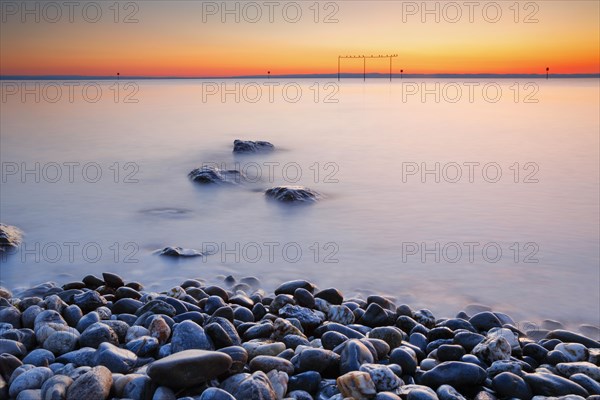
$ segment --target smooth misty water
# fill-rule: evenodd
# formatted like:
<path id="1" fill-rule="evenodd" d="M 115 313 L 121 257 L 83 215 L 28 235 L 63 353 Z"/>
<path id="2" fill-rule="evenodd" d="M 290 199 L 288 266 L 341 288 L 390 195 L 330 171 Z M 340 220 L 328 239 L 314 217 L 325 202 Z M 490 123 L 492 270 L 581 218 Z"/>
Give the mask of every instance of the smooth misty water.
<path id="1" fill-rule="evenodd" d="M 499 80 L 502 96 L 497 103 L 486 101 L 480 89 L 468 100 L 468 84 L 492 84 L 488 97 L 494 97 L 494 81 L 371 81 L 343 80 L 332 104 L 324 99 L 334 91 L 323 82 L 300 81 L 302 95 L 298 103 L 287 102 L 277 87 L 270 102 L 268 88 L 260 81 L 263 99 L 253 104 L 256 88 L 241 80 L 239 103 L 234 95 L 202 97 L 214 84 L 198 80 L 139 81 L 138 104 L 123 103 L 125 92 L 114 103 L 114 82 L 102 82 L 103 96 L 97 103 L 86 102 L 78 89 L 71 104 L 65 91 L 57 103 L 45 101 L 53 95 L 48 91 L 37 104 L 33 97 L 5 96 L 1 109 L 1 152 L 3 167 L 1 222 L 18 226 L 25 232 L 25 243 L 18 252 L 2 260 L 1 283 L 11 289 L 51 280 L 61 283 L 109 270 L 163 290 L 189 276 L 215 281 L 218 275 L 257 276 L 270 289 L 283 280 L 306 277 L 322 287 L 337 286 L 348 296 L 381 293 L 416 307 L 427 306 L 440 315 L 452 314 L 472 303 L 490 305 L 521 320 L 557 319 L 572 324 L 600 324 L 599 217 L 599 80 L 563 80 L 535 81 L 537 103 L 527 103 L 528 81 Z M 236 187 L 206 188 L 190 183 L 186 173 L 204 163 L 218 163 L 227 168 L 240 167 L 250 173 L 261 167 L 262 181 Z M 275 184 L 301 184 L 322 192 L 327 198 L 312 207 L 285 207 L 266 200 L 261 191 Z M 235 138 L 269 140 L 280 149 L 271 155 L 236 157 L 230 152 Z M 209 257 L 174 261 L 152 253 L 166 244 L 214 251 Z M 447 247 L 438 264 L 431 253 L 408 255 L 412 243 L 425 243 L 428 249 L 456 242 L 463 248 L 462 258 L 452 264 L 456 248 Z M 433 168 L 436 162 L 445 168 L 438 184 L 433 175 L 403 177 L 403 170 L 416 164 Z M 496 162 L 503 172 L 498 183 L 489 183 L 482 176 L 481 165 Z M 103 174 L 96 184 L 83 180 L 82 165 L 96 162 Z M 426 82 L 431 90 L 438 82 L 441 99 L 406 94 Z M 453 165 L 479 161 L 472 183 L 466 166 L 458 183 L 450 183 L 456 173 Z M 56 177 L 55 163 L 78 162 L 71 184 L 66 165 L 57 183 L 48 182 Z M 34 175 L 8 175 L 12 166 L 32 168 L 40 162 L 40 183 Z M 481 255 L 484 244 L 499 246 L 503 255 L 494 264 L 495 247 L 488 247 L 488 261 Z M 465 242 L 479 242 L 471 263 Z M 515 183 L 514 162 L 519 162 L 519 183 Z M 93 181 L 96 169 L 88 167 L 86 178 Z M 464 96 L 453 104 L 457 85 Z M 523 183 L 530 172 L 539 183 Z M 523 262 L 533 251 L 537 263 Z M 496 171 L 492 168 L 485 177 L 493 179 Z M 520 249 L 516 263 L 514 242 Z M 303 175 L 294 183 L 297 168 Z"/>

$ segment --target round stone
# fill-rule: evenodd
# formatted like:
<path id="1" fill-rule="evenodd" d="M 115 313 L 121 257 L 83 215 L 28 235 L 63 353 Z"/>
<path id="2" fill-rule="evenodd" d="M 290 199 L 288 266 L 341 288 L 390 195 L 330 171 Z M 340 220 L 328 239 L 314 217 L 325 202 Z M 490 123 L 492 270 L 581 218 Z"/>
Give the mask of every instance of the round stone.
<path id="1" fill-rule="evenodd" d="M 230 356 L 222 352 L 199 350 L 184 350 L 166 357 L 151 364 L 147 369 L 147 373 L 154 382 L 160 385 L 178 389 L 195 386 L 214 378 L 228 371 L 232 364 L 232 360 Z"/>

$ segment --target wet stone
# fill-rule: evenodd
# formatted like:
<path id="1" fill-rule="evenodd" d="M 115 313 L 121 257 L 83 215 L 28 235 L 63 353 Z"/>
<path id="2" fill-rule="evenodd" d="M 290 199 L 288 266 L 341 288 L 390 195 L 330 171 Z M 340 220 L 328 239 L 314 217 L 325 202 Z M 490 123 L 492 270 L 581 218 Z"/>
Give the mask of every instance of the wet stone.
<path id="1" fill-rule="evenodd" d="M 531 388 L 534 395 L 549 396 L 563 396 L 571 394 L 587 397 L 589 394 L 585 389 L 576 383 L 565 378 L 556 375 L 544 373 L 527 374 L 524 379 Z"/>
<path id="2" fill-rule="evenodd" d="M 394 390 L 403 384 L 402 380 L 386 365 L 374 364 L 362 364 L 359 370 L 363 372 L 367 372 L 371 377 L 371 379 L 375 385 L 377 391 L 392 391 Z"/>
<path id="3" fill-rule="evenodd" d="M 305 187 L 299 186 L 276 186 L 265 191 L 265 195 L 270 198 L 283 203 L 313 203 L 318 201 L 323 196 L 315 191 Z"/>
<path id="4" fill-rule="evenodd" d="M 79 342 L 82 347 L 87 347 L 98 348 L 101 344 L 106 342 L 117 345 L 119 342 L 118 337 L 114 330 L 107 325 L 99 322 L 93 324 L 86 328 L 79 338 Z"/>
<path id="5" fill-rule="evenodd" d="M 328 288 L 323 290 L 322 290 L 315 294 L 315 297 L 322 299 L 333 305 L 341 305 L 344 299 L 342 293 L 338 289 L 334 288 Z"/>
<path id="6" fill-rule="evenodd" d="M 178 324 L 174 327 L 171 342 L 172 352 L 175 353 L 186 350 L 194 349 L 207 350 L 213 350 L 213 345 L 210 339 L 206 334 L 203 328 L 194 322 L 187 320 Z"/>
<path id="7" fill-rule="evenodd" d="M 236 139 L 233 145 L 233 153 L 253 153 L 270 152 L 275 150 L 275 146 L 271 143 L 266 141 L 248 141 Z"/>
<path id="8" fill-rule="evenodd" d="M 43 366 L 47 366 L 53 363 L 55 359 L 54 354 L 48 350 L 42 349 L 35 349 L 26 356 L 23 360 L 23 364 L 31 364 L 37 367 Z"/>
<path id="9" fill-rule="evenodd" d="M 510 372 L 503 372 L 494 377 L 492 384 L 492 386 L 497 394 L 504 398 L 530 399 L 532 395 L 531 391 L 528 385 L 521 377 Z"/>
<path id="10" fill-rule="evenodd" d="M 76 379 L 68 388 L 66 400 L 79 400 L 83 399 L 90 400 L 106 400 L 108 397 L 112 383 L 112 376 L 110 371 L 104 366 L 98 366 Z"/>
<path id="11" fill-rule="evenodd" d="M 251 399 L 272 400 L 276 400 L 277 396 L 267 375 L 263 371 L 258 371 L 251 374 L 237 374 L 227 379 L 221 384 L 221 388 L 228 392 L 237 399 Z"/>
<path id="12" fill-rule="evenodd" d="M 122 349 L 107 342 L 101 344 L 94 355 L 94 365 L 103 365 L 109 368 L 112 373 L 130 373 L 138 364 L 138 358 L 136 354 L 126 349 Z"/>
<path id="13" fill-rule="evenodd" d="M 41 395 L 42 399 L 47 400 L 62 400 L 66 398 L 69 386 L 73 383 L 73 379 L 67 376 L 63 375 L 54 375 L 54 376 L 45 381 L 41 388 Z"/>
<path id="14" fill-rule="evenodd" d="M 451 361 L 440 364 L 431 370 L 425 373 L 421 378 L 422 383 L 425 385 L 435 389 L 444 384 L 448 384 L 454 387 L 469 386 L 474 386 L 481 385 L 485 380 L 487 376 L 485 370 L 476 365 L 462 362 Z"/>
<path id="15" fill-rule="evenodd" d="M 103 306 L 107 304 L 106 300 L 97 292 L 92 290 L 73 297 L 74 302 L 82 311 L 85 314 L 95 310 L 99 307 Z"/>
<path id="16" fill-rule="evenodd" d="M 337 386 L 344 397 L 352 397 L 358 400 L 367 399 L 373 397 L 376 393 L 376 387 L 369 374 L 365 372 L 357 371 L 352 371 L 337 378 Z"/>
<path id="17" fill-rule="evenodd" d="M 230 356 L 222 352 L 209 351 L 203 350 L 184 350 L 157 361 L 148 366 L 147 371 L 149 377 L 156 383 L 160 385 L 178 389 L 195 386 L 218 376 L 227 371 L 232 366 L 232 360 Z"/>
<path id="18" fill-rule="evenodd" d="M 290 361 L 278 357 L 268 356 L 258 356 L 253 358 L 249 364 L 251 371 L 262 371 L 266 373 L 272 370 L 282 371 L 289 375 L 293 375 L 294 371 L 294 367 Z"/>

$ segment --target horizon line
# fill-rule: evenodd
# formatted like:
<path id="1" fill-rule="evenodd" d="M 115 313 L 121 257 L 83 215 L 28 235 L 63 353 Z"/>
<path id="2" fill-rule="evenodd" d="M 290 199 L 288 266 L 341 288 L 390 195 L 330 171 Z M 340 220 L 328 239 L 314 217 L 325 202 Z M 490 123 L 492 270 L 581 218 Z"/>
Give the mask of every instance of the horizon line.
<path id="1" fill-rule="evenodd" d="M 272 78 L 289 79 L 310 79 L 339 78 L 337 73 L 317 73 L 315 74 L 289 74 L 267 75 L 263 74 L 251 75 L 214 76 L 172 75 L 83 75 L 69 74 L 61 75 L 57 74 L 35 75 L 0 75 L 0 80 L 71 80 L 76 79 L 91 80 L 96 79 L 100 80 L 139 79 L 216 79 L 268 79 Z M 395 73 L 391 74 L 391 78 L 403 79 L 408 78 L 514 78 L 546 78 L 546 76 L 554 78 L 600 78 L 600 72 L 596 73 L 559 73 L 555 74 L 535 73 L 498 73 L 414 73 L 410 74 L 404 73 Z M 390 73 L 381 73 L 374 72 L 365 74 L 359 73 L 340 73 L 339 77 L 348 79 L 369 77 L 367 78 L 390 78 Z"/>

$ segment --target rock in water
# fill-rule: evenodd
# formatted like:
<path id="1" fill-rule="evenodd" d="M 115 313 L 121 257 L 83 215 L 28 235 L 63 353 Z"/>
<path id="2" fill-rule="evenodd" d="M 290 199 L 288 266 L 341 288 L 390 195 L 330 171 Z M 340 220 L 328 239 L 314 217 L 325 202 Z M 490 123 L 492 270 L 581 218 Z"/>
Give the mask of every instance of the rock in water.
<path id="1" fill-rule="evenodd" d="M 17 228 L 13 226 L 7 225 L 0 223 L 0 251 L 5 251 L 20 245 L 22 239 L 22 235 L 21 231 Z"/>
<path id="2" fill-rule="evenodd" d="M 153 363 L 147 368 L 147 373 L 153 381 L 160 385 L 172 388 L 179 389 L 195 386 L 214 378 L 229 370 L 232 364 L 232 360 L 230 356 L 222 352 L 199 350 L 185 350 L 164 358 Z"/>
<path id="3" fill-rule="evenodd" d="M 238 184 L 243 182 L 246 178 L 239 170 L 225 170 L 212 166 L 202 166 L 191 171 L 187 176 L 193 181 L 202 184 Z"/>
<path id="4" fill-rule="evenodd" d="M 317 201 L 322 197 L 319 193 L 307 188 L 299 186 L 278 186 L 266 190 L 265 194 L 266 196 L 281 202 L 288 203 L 313 203 Z"/>
<path id="5" fill-rule="evenodd" d="M 179 247 L 173 247 L 169 246 L 155 252 L 162 256 L 181 257 L 194 257 L 203 256 L 204 254 L 194 249 L 190 249 Z"/>
<path id="6" fill-rule="evenodd" d="M 75 382 L 69 386 L 66 400 L 79 400 L 83 399 L 88 400 L 104 400 L 108 398 L 112 384 L 112 375 L 109 369 L 103 366 L 99 366 L 92 369 L 75 380 Z"/>
<path id="7" fill-rule="evenodd" d="M 275 149 L 274 145 L 269 142 L 265 141 L 246 141 L 234 139 L 234 144 L 233 153 L 248 153 L 269 152 Z"/>

